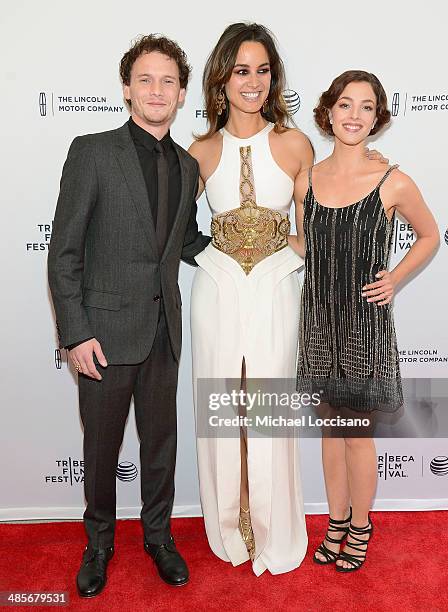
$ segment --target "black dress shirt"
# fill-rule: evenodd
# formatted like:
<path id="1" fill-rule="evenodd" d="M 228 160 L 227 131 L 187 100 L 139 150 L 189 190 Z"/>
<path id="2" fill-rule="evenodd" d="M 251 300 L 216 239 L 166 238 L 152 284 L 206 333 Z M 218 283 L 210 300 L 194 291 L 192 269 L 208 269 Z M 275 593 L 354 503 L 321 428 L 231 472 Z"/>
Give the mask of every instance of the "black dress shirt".
<path id="1" fill-rule="evenodd" d="M 157 207 L 158 197 L 157 174 L 157 154 L 154 148 L 158 141 L 155 137 L 139 126 L 130 118 L 128 122 L 129 130 L 137 152 L 146 186 L 155 228 L 157 223 Z M 169 173 L 168 204 L 168 228 L 172 228 L 178 206 L 179 206 L 181 194 L 181 174 L 179 160 L 170 135 L 169 131 L 160 141 L 166 155 Z"/>

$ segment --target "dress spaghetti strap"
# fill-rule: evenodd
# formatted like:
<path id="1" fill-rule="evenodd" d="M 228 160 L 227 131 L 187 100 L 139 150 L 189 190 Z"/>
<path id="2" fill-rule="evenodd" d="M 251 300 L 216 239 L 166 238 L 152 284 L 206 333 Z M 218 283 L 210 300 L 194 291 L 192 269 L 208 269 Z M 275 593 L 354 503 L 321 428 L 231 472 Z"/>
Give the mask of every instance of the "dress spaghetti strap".
<path id="1" fill-rule="evenodd" d="M 308 176 L 309 188 L 312 188 L 312 170 L 313 166 L 311 166 L 308 170 Z"/>
<path id="2" fill-rule="evenodd" d="M 398 168 L 400 166 L 397 164 L 392 166 L 391 166 L 384 175 L 380 181 L 377 186 L 377 189 L 379 189 L 391 173 L 394 169 Z"/>

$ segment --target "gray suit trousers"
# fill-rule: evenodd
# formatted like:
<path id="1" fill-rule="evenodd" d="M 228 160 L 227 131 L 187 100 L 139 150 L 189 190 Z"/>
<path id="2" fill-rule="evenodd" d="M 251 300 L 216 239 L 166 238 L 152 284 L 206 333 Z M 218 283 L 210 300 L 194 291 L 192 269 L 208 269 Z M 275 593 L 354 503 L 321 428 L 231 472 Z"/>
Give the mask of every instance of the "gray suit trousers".
<path id="1" fill-rule="evenodd" d="M 84 457 L 86 510 L 84 514 L 84 522 L 90 545 L 95 549 L 113 546 L 116 516 L 116 472 L 119 454 L 132 396 L 134 400 L 136 422 L 140 441 L 141 494 L 143 502 L 141 514 L 145 541 L 156 544 L 168 543 L 170 535 L 170 518 L 174 497 L 174 476 L 176 456 L 177 423 L 176 416 L 176 396 L 178 373 L 178 365 L 171 348 L 163 307 L 161 307 L 156 336 L 149 355 L 142 363 L 134 365 L 111 365 L 106 368 L 97 366 L 102 376 L 102 381 L 97 381 L 81 375 L 79 379 L 79 393 L 80 411 L 84 429 Z"/>

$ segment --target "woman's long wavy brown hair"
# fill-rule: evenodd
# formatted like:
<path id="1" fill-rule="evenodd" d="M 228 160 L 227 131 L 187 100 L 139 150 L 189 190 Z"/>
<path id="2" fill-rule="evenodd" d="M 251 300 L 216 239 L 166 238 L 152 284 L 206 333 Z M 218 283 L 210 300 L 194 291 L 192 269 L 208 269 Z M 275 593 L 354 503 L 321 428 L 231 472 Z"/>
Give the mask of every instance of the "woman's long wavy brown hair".
<path id="1" fill-rule="evenodd" d="M 264 45 L 268 55 L 271 74 L 271 81 L 268 102 L 266 110 L 261 110 L 262 115 L 266 120 L 275 124 L 275 131 L 280 132 L 284 130 L 290 117 L 282 93 L 285 88 L 285 74 L 284 65 L 278 52 L 274 36 L 265 26 L 259 24 L 242 22 L 229 25 L 225 30 L 207 60 L 203 76 L 203 90 L 207 115 L 208 131 L 204 134 L 195 136 L 196 140 L 202 141 L 211 137 L 227 123 L 229 115 L 229 105 L 226 97 L 226 109 L 219 116 L 215 106 L 217 94 L 230 79 L 239 49 L 242 43 L 247 41 L 258 42 Z"/>

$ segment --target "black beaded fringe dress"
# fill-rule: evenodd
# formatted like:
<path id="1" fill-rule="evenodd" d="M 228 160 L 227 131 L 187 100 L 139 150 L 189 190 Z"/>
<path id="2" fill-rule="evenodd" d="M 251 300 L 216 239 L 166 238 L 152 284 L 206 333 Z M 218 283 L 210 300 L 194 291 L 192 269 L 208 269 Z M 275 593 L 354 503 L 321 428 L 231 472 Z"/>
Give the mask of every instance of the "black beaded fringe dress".
<path id="1" fill-rule="evenodd" d="M 396 338 L 391 304 L 379 306 L 361 295 L 363 286 L 378 280 L 375 276 L 380 270 L 387 269 L 392 243 L 395 213 L 391 220 L 387 218 L 380 197 L 380 187 L 395 167 L 391 167 L 374 190 L 361 200 L 348 206 L 332 208 L 319 204 L 313 194 L 311 169 L 309 175 L 309 188 L 304 201 L 304 227 L 306 246 L 305 271 L 300 318 L 300 340 L 298 358 L 297 387 L 299 391 L 319 392 L 323 401 L 336 408 L 345 407 L 362 412 L 377 410 L 393 412 L 403 404 L 403 398 Z"/>

